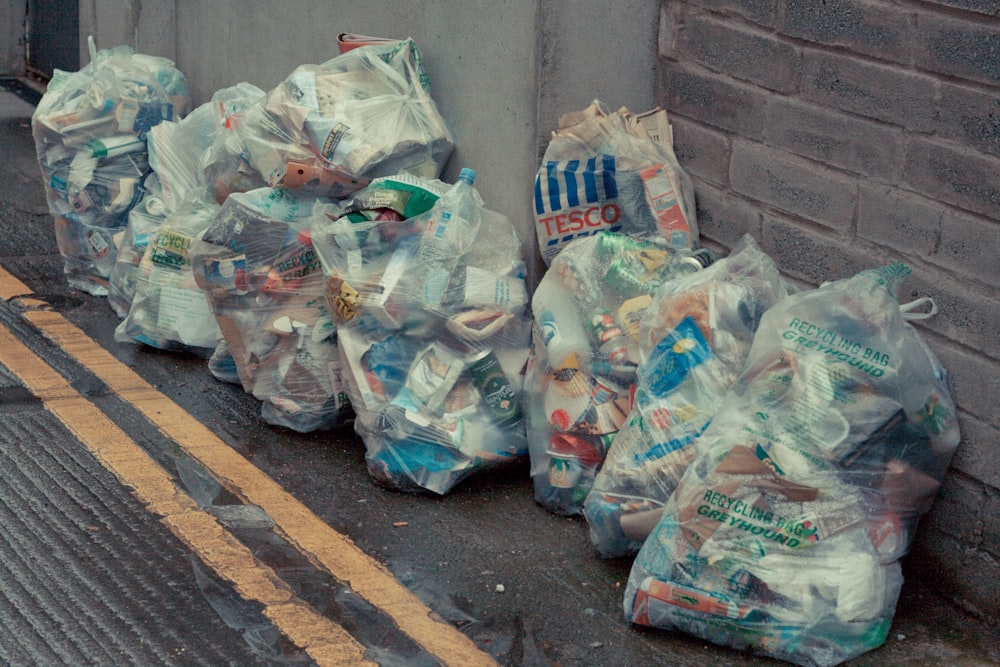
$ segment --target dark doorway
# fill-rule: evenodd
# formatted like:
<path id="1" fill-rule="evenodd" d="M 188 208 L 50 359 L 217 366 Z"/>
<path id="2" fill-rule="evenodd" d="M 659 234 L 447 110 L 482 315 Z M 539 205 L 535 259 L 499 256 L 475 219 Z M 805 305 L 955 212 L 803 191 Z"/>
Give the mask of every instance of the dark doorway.
<path id="1" fill-rule="evenodd" d="M 51 78 L 54 70 L 75 71 L 80 69 L 79 0 L 28 0 L 26 27 L 27 37 L 26 61 L 28 72 L 46 79 Z"/>

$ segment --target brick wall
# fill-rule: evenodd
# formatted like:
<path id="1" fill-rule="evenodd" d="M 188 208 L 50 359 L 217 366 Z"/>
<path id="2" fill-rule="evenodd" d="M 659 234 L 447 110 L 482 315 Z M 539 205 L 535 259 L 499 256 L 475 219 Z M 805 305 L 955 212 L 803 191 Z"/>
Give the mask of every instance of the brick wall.
<path id="1" fill-rule="evenodd" d="M 679 159 L 695 182 L 700 227 L 706 244 L 728 248 L 746 232 L 754 236 L 788 276 L 811 286 L 900 259 L 914 270 L 899 295 L 900 302 L 931 295 L 941 312 L 916 326 L 950 373 L 959 407 L 963 440 L 934 508 L 922 523 L 906 567 L 910 576 L 924 577 L 966 608 L 990 620 L 1000 616 L 1000 76 L 1000 0 L 662 0 L 657 100 L 670 114 Z"/>

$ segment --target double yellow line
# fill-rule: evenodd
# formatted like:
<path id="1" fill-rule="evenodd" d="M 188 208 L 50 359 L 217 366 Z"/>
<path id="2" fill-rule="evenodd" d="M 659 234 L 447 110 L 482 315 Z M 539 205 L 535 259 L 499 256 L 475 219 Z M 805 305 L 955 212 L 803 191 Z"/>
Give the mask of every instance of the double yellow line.
<path id="1" fill-rule="evenodd" d="M 35 298 L 31 290 L 0 266 L 0 301 L 17 301 L 25 320 L 105 383 L 118 397 L 134 406 L 146 419 L 198 461 L 229 491 L 245 502 L 261 507 L 273 520 L 277 531 L 316 566 L 323 569 L 389 617 L 422 648 L 445 665 L 465 666 L 496 665 L 495 661 L 466 636 L 439 618 L 379 563 L 362 552 L 350 539 L 332 529 L 311 511 L 175 403 L 167 398 L 44 302 Z M 125 485 L 208 566 L 232 583 L 243 597 L 263 603 L 265 613 L 285 635 L 320 665 L 375 665 L 364 658 L 365 647 L 344 630 L 303 602 L 279 576 L 195 503 L 145 451 L 93 404 L 72 388 L 67 380 L 23 343 L 6 327 L 0 324 L 0 361 Z"/>

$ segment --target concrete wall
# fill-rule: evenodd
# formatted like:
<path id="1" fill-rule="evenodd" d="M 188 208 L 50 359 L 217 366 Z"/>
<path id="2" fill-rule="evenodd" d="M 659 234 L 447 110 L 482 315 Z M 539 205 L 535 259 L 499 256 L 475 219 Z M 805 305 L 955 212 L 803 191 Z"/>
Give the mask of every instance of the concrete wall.
<path id="1" fill-rule="evenodd" d="M 540 0 L 426 0 L 422 1 L 372 0 L 363 3 L 340 0 L 265 1 L 261 0 L 80 0 L 82 62 L 89 62 L 84 41 L 91 33 L 101 48 L 127 43 L 142 52 L 171 58 L 190 80 L 196 104 L 206 101 L 215 90 L 246 80 L 268 91 L 300 64 L 324 62 L 338 54 L 336 35 L 346 32 L 392 37 L 412 37 L 421 49 L 431 84 L 431 93 L 455 135 L 457 148 L 444 177 L 452 182 L 463 165 L 478 170 L 477 186 L 489 207 L 507 214 L 519 229 L 534 262 L 532 280 L 540 276 L 530 202 L 537 160 L 560 114 L 582 108 L 596 98 L 641 112 L 653 104 L 658 0 L 631 0 L 628 13 L 599 0 Z"/>
<path id="2" fill-rule="evenodd" d="M 671 113 L 680 160 L 696 182 L 700 229 L 707 240 L 729 248 L 745 231 L 751 233 L 789 276 L 814 285 L 899 259 L 914 269 L 899 300 L 932 296 L 941 312 L 917 326 L 952 376 L 964 438 L 936 505 L 923 522 L 909 563 L 914 571 L 986 618 L 1000 618 L 1000 371 L 1000 89 L 998 3 L 943 0 L 908 3 L 875 0 L 666 0 L 661 5 L 658 100 Z"/>

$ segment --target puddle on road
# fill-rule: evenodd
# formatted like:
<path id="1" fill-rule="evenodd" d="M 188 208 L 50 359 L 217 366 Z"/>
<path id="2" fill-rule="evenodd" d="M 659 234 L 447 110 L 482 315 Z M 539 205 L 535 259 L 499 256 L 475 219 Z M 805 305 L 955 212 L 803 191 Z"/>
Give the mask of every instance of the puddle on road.
<path id="1" fill-rule="evenodd" d="M 203 510 L 210 513 L 263 563 L 272 569 L 299 597 L 321 614 L 339 625 L 367 649 L 366 658 L 384 667 L 435 667 L 440 663 L 395 626 L 392 619 L 325 572 L 314 566 L 295 548 L 274 531 L 274 522 L 260 507 L 242 504 L 238 498 L 225 489 L 196 461 L 186 456 L 179 456 L 173 461 L 180 484 Z M 311 660 L 300 648 L 288 645 L 278 629 L 262 615 L 260 603 L 244 600 L 229 588 L 221 586 L 205 573 L 198 558 L 192 555 L 196 575 L 208 600 L 228 626 L 241 633 L 256 655 L 271 663 L 307 664 Z"/>
<path id="2" fill-rule="evenodd" d="M 406 564 L 389 564 L 395 577 L 425 604 L 446 621 L 457 628 L 472 640 L 482 650 L 490 655 L 501 665 L 515 665 L 519 667 L 550 667 L 555 663 L 547 657 L 536 641 L 534 629 L 515 611 L 505 618 L 494 618 L 487 622 L 477 619 L 447 592 L 438 590 L 417 576 Z"/>

